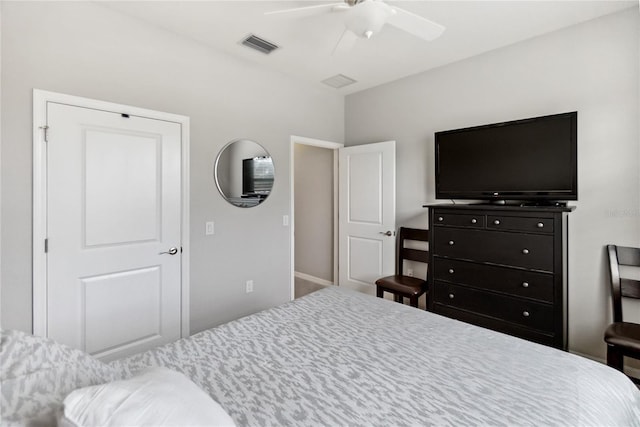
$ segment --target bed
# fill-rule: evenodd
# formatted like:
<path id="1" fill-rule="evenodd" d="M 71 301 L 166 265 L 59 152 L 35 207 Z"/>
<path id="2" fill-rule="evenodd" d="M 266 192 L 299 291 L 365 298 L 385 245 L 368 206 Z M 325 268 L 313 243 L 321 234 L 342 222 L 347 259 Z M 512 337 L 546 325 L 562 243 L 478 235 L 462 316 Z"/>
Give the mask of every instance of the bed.
<path id="1" fill-rule="evenodd" d="M 595 361 L 379 298 L 337 288 L 327 288 L 286 304 L 243 318 L 131 357 L 104 364 L 73 349 L 77 364 L 90 366 L 88 378 L 82 378 L 79 387 L 135 377 L 140 370 L 150 367 L 163 367 L 183 374 L 221 406 L 237 426 L 320 426 L 535 425 L 640 426 L 640 391 L 623 374 Z M 40 403 L 29 410 L 14 411 L 17 390 L 35 390 L 33 385 L 25 386 L 21 377 L 15 375 L 2 391 L 3 417 L 8 424 L 20 422 L 58 409 L 73 380 L 61 387 L 38 388 Z M 2 374 L 6 381 L 11 358 L 6 347 L 12 336 L 3 331 Z M 23 339 L 47 341 L 27 336 Z"/>

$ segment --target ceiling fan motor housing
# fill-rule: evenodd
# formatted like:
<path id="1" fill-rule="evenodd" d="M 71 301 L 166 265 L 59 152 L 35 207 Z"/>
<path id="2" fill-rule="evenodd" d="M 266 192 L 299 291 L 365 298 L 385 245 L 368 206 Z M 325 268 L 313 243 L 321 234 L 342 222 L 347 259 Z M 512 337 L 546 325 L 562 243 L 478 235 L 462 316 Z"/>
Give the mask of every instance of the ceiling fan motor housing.
<path id="1" fill-rule="evenodd" d="M 384 2 L 371 0 L 365 0 L 348 10 L 345 22 L 346 27 L 352 32 L 360 37 L 364 37 L 369 38 L 380 31 L 390 16 L 394 14 L 395 10 Z"/>

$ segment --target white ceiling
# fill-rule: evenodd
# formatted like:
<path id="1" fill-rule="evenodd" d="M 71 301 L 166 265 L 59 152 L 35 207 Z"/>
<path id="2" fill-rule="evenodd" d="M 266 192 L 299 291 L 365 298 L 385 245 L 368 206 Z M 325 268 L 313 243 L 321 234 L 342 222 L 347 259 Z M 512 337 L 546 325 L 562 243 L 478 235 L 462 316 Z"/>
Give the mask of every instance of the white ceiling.
<path id="1" fill-rule="evenodd" d="M 345 28 L 338 12 L 310 16 L 290 15 L 264 15 L 269 11 L 328 3 L 335 3 L 341 1 L 266 1 L 229 0 L 225 1 L 130 1 L 100 2 L 100 4 L 187 37 L 255 64 L 273 69 L 331 91 L 348 94 L 404 77 L 624 9 L 638 6 L 638 0 L 618 1 L 614 0 L 594 1 L 571 0 L 449 1 L 387 1 L 390 5 L 403 8 L 443 25 L 447 28 L 441 37 L 431 42 L 426 42 L 389 25 L 369 40 L 360 39 L 349 53 L 332 55 L 333 49 Z M 241 40 L 252 33 L 281 47 L 267 56 L 240 44 Z M 340 90 L 323 85 L 320 81 L 337 74 L 345 74 L 358 82 Z"/>

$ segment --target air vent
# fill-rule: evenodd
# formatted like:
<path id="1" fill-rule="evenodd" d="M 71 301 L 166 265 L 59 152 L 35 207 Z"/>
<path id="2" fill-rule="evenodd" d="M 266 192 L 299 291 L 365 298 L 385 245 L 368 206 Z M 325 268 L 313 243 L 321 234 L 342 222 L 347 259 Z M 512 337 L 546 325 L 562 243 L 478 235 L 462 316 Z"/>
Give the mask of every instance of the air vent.
<path id="1" fill-rule="evenodd" d="M 241 45 L 242 44 L 263 53 L 268 54 L 275 50 L 279 48 L 279 46 L 265 40 L 252 34 L 247 37 L 241 41 Z"/>
<path id="2" fill-rule="evenodd" d="M 356 80 L 341 74 L 336 75 L 321 81 L 325 84 L 334 88 L 341 88 L 347 86 L 351 84 L 356 83 Z"/>

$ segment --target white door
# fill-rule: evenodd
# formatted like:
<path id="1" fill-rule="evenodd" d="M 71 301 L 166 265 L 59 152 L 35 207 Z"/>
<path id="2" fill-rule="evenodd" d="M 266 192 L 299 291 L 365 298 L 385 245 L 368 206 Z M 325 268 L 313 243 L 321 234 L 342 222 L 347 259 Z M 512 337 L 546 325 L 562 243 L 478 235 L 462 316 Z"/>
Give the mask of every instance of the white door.
<path id="1" fill-rule="evenodd" d="M 376 279 L 388 275 L 394 274 L 395 266 L 395 140 L 343 148 L 339 150 L 339 266 L 340 285 L 367 293 L 374 293 L 374 283 Z"/>
<path id="2" fill-rule="evenodd" d="M 181 128 L 179 123 L 49 102 L 47 106 L 46 213 L 47 242 L 46 277 L 47 286 L 46 309 L 47 336 L 103 359 L 113 359 L 181 338 Z"/>

